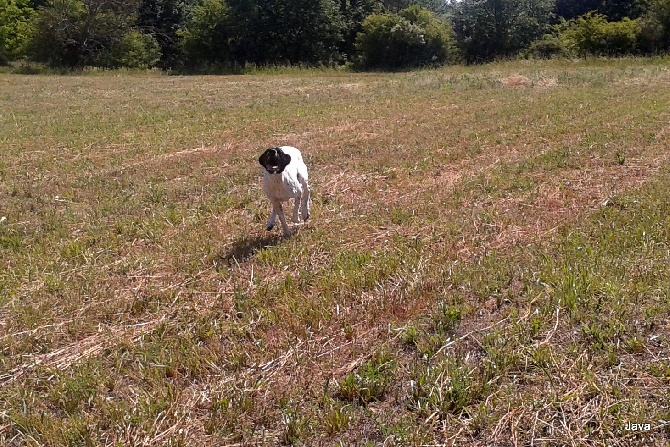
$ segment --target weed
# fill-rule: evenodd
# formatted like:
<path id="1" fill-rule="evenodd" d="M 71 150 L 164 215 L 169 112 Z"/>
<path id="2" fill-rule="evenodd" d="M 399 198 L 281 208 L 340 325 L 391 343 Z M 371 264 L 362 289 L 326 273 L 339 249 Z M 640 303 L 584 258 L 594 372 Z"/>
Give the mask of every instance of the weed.
<path id="1" fill-rule="evenodd" d="M 220 433 L 225 435 L 236 434 L 236 428 L 239 428 L 240 419 L 243 415 L 250 414 L 254 409 L 255 406 L 251 391 L 243 390 L 232 388 L 218 393 L 210 407 L 209 412 L 209 417 L 204 426 L 205 430 L 208 434 Z"/>
<path id="2" fill-rule="evenodd" d="M 622 166 L 625 164 L 626 160 L 626 153 L 623 151 L 617 150 L 615 153 L 615 160 L 618 165 Z"/>
<path id="3" fill-rule="evenodd" d="M 0 249 L 6 249 L 11 250 L 16 252 L 21 249 L 22 242 L 22 238 L 20 234 L 16 231 L 5 231 L 0 232 Z"/>
<path id="4" fill-rule="evenodd" d="M 451 305 L 447 305 L 443 303 L 440 303 L 433 315 L 433 321 L 432 328 L 436 333 L 441 335 L 448 334 L 455 329 L 462 317 L 462 311 L 460 307 Z"/>
<path id="5" fill-rule="evenodd" d="M 475 402 L 479 397 L 479 392 L 476 388 L 476 371 L 468 366 L 464 359 L 447 359 L 434 365 L 418 366 L 413 375 L 410 403 L 412 409 L 424 417 L 435 413 L 441 418 L 445 418 L 451 413 L 458 415 L 467 407 Z"/>
<path id="6" fill-rule="evenodd" d="M 342 400 L 359 404 L 366 404 L 375 401 L 379 401 L 383 399 L 387 389 L 393 378 L 396 364 L 390 354 L 385 351 L 381 351 L 374 354 L 373 358 L 364 363 L 355 373 L 350 373 L 339 382 L 335 396 Z"/>
<path id="7" fill-rule="evenodd" d="M 410 324 L 402 328 L 398 328 L 399 334 L 399 338 L 402 344 L 408 346 L 412 347 L 416 347 L 419 341 L 420 337 L 420 330 L 415 326 Z"/>
<path id="8" fill-rule="evenodd" d="M 325 395 L 323 407 L 323 424 L 325 428 L 325 432 L 329 435 L 335 435 L 347 429 L 348 426 L 352 418 L 348 404 L 344 404 Z"/>
<path id="9" fill-rule="evenodd" d="M 282 418 L 283 420 L 284 428 L 280 436 L 280 441 L 282 445 L 293 445 L 300 444 L 302 440 L 307 437 L 310 429 L 310 424 L 308 419 L 300 415 L 297 411 L 290 408 L 284 409 Z"/>

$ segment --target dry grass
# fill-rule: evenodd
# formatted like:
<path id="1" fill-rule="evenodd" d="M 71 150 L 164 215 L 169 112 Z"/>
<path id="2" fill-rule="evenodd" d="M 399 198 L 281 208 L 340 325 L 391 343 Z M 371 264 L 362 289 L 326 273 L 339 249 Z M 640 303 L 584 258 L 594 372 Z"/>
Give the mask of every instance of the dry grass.
<path id="1" fill-rule="evenodd" d="M 105 76 L 61 77 L 3 76 L 0 111 L 0 263 L 0 444 L 13 445 L 463 445 L 567 445 L 590 446 L 666 445 L 670 440 L 670 324 L 668 258 L 670 202 L 666 199 L 670 75 L 665 67 L 646 60 L 583 62 L 514 63 L 398 74 L 295 73 L 230 77 Z M 313 221 L 287 240 L 263 230 L 269 207 L 262 195 L 256 157 L 267 145 L 290 144 L 302 148 L 313 180 Z M 626 423 L 650 424 L 649 431 L 627 431 Z"/>

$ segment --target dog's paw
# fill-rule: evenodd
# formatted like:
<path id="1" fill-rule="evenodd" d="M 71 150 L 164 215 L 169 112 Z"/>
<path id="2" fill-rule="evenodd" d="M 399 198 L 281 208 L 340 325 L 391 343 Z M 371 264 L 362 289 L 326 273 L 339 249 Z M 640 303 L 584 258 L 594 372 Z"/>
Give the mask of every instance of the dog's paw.
<path id="1" fill-rule="evenodd" d="M 274 224 L 269 224 L 266 226 L 266 230 L 268 231 L 270 231 L 274 228 Z"/>

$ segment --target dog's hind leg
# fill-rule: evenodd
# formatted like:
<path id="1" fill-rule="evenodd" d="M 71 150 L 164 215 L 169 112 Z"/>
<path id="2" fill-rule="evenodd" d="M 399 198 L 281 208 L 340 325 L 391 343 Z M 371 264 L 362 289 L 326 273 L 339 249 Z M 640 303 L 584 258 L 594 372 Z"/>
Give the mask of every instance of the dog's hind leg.
<path id="1" fill-rule="evenodd" d="M 310 218 L 310 191 L 309 186 L 307 180 L 301 179 L 302 186 L 301 207 L 301 211 L 303 220 L 306 221 Z M 297 199 L 296 201 L 296 207 L 297 205 Z"/>
<path id="2" fill-rule="evenodd" d="M 295 198 L 294 199 L 294 205 L 292 221 L 295 223 L 299 223 L 299 206 L 301 201 L 301 197 L 297 197 Z"/>

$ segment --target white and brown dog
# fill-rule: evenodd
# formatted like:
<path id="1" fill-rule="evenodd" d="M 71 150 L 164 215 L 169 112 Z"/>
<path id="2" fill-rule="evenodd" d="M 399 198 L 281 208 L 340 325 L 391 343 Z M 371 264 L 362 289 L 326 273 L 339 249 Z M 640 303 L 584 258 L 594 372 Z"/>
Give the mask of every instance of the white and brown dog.
<path id="1" fill-rule="evenodd" d="M 308 171 L 300 152 L 297 148 L 288 146 L 269 148 L 259 157 L 259 162 L 265 170 L 263 181 L 263 190 L 272 204 L 273 210 L 265 228 L 269 231 L 273 229 L 278 215 L 285 236 L 289 236 L 290 232 L 283 213 L 282 202 L 294 199 L 293 223 L 299 223 L 299 203 L 303 220 L 307 221 L 310 216 L 310 192 L 308 182 Z"/>

